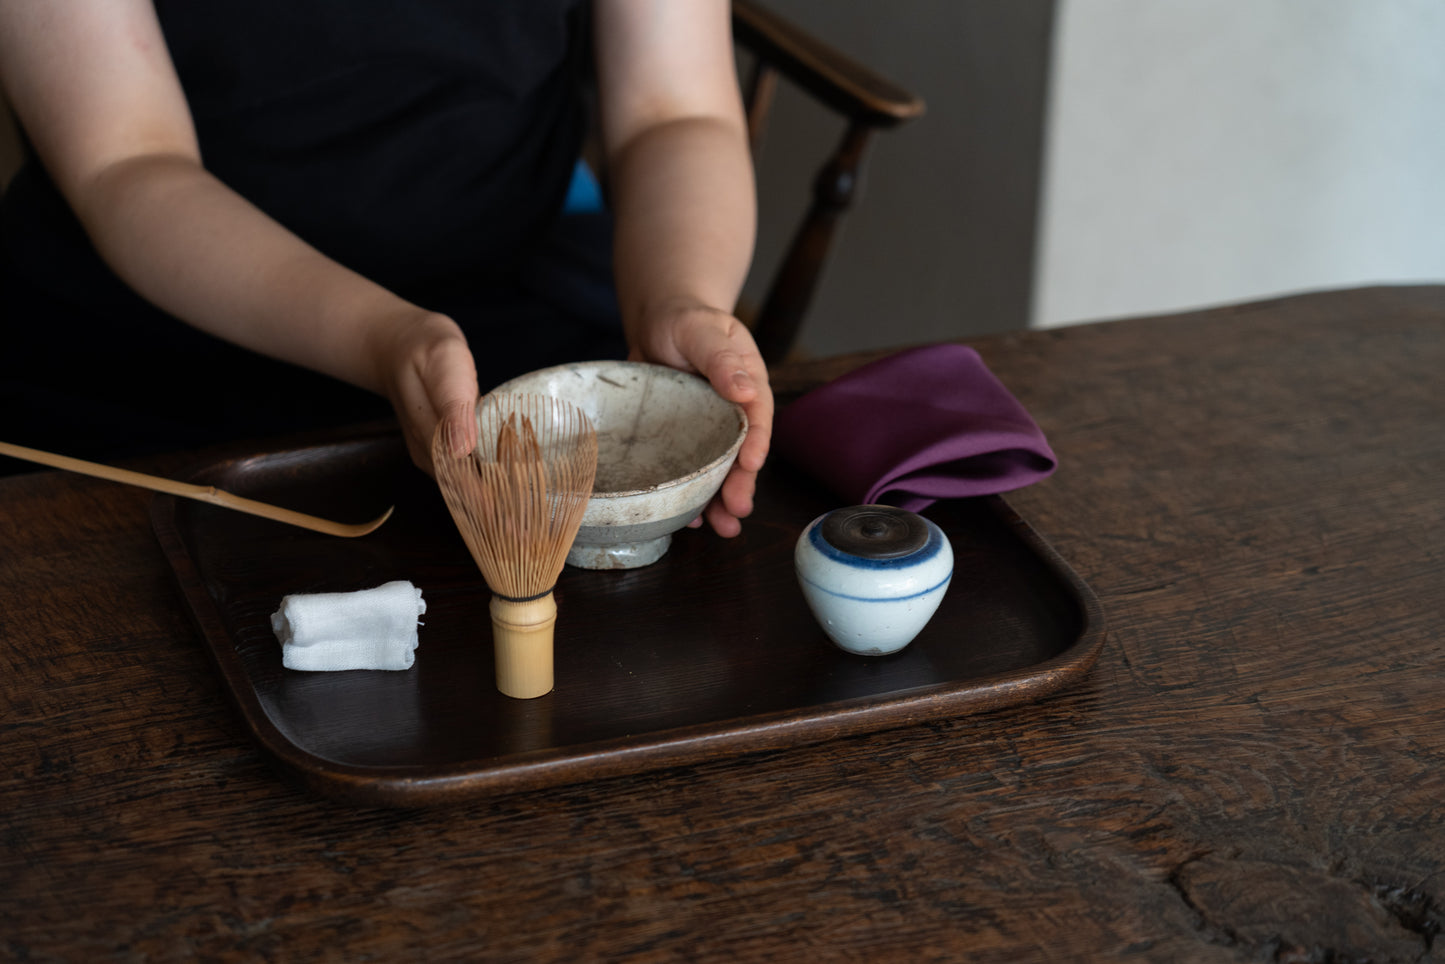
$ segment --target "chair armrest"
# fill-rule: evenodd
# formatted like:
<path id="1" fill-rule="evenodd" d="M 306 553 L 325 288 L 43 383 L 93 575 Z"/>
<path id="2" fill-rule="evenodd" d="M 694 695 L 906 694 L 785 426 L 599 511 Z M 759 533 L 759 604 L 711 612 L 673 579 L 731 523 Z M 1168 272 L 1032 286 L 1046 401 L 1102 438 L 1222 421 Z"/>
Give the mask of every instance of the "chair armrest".
<path id="1" fill-rule="evenodd" d="M 817 39 L 795 25 L 749 0 L 732 0 L 733 26 L 736 41 L 825 104 L 859 122 L 875 127 L 890 127 L 924 113 L 924 103 L 920 98 Z"/>

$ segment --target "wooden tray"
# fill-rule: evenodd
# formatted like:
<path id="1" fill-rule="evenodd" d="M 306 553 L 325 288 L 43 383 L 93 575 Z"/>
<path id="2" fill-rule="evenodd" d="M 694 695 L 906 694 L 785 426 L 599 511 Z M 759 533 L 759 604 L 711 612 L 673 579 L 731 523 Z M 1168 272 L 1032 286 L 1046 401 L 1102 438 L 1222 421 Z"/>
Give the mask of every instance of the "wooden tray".
<path id="1" fill-rule="evenodd" d="M 487 590 L 430 479 L 411 467 L 395 438 L 366 438 L 216 462 L 194 478 L 241 494 L 343 521 L 370 518 L 392 503 L 397 512 L 381 529 L 356 541 L 330 537 L 164 495 L 152 502 L 153 525 L 221 675 L 252 736 L 283 771 L 318 793 L 356 805 L 432 805 L 787 746 L 1036 700 L 1078 679 L 1091 667 L 1104 640 L 1103 620 L 1094 594 L 1000 497 L 942 503 L 925 513 L 947 532 L 955 553 L 955 576 L 939 612 L 909 648 L 888 657 L 856 657 L 836 649 L 816 626 L 791 568 L 794 543 L 807 523 L 837 503 L 785 466 L 769 466 L 760 481 L 756 512 L 737 539 L 722 540 L 707 530 L 683 530 L 662 561 L 642 570 L 608 572 L 566 569 L 557 587 L 556 690 L 539 700 L 513 701 L 494 691 Z M 285 670 L 268 619 L 286 593 L 368 589 L 397 578 L 420 586 L 427 606 L 415 666 L 406 672 L 307 673 Z"/>

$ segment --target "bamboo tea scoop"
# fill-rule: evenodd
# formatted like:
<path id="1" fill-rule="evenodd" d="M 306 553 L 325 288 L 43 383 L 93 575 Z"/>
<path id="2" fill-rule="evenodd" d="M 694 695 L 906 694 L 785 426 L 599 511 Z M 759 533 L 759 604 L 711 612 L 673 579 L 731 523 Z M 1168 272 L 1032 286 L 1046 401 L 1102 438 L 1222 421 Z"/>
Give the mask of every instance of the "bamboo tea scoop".
<path id="1" fill-rule="evenodd" d="M 359 537 L 374 531 L 390 517 L 394 508 L 389 508 L 380 516 L 372 521 L 356 524 L 339 523 L 234 495 L 214 487 L 181 482 L 82 460 L 0 441 L 0 454 L 76 473 L 204 502 L 221 507 L 326 534 L 344 537 Z"/>

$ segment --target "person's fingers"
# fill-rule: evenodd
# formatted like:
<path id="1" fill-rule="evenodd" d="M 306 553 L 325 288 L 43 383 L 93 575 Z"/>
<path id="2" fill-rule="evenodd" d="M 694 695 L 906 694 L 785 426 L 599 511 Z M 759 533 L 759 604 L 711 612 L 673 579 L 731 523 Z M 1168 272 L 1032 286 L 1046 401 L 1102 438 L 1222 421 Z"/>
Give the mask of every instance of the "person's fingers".
<path id="1" fill-rule="evenodd" d="M 774 407 L 771 389 L 762 392 L 751 402 L 743 405 L 749 419 L 749 428 L 748 435 L 739 451 L 738 464 L 755 475 L 762 469 L 769 451 L 772 431 Z"/>
<path id="2" fill-rule="evenodd" d="M 476 399 L 469 401 L 458 399 L 447 404 L 437 425 L 435 438 L 443 439 L 446 446 L 444 452 L 452 458 L 463 458 L 477 446 L 477 424 L 475 414 Z M 433 445 L 434 452 L 438 444 L 434 440 Z"/>
<path id="3" fill-rule="evenodd" d="M 477 378 L 473 359 L 465 344 L 448 343 L 432 356 L 425 375 L 425 383 L 431 409 L 444 429 L 444 437 L 449 443 L 449 455 L 460 458 L 475 447 L 477 430 L 474 413 L 478 395 Z"/>
<path id="4" fill-rule="evenodd" d="M 719 495 L 723 505 L 731 515 L 740 519 L 750 515 L 754 507 L 753 499 L 755 494 L 757 473 L 734 464 L 720 488 Z"/>
<path id="5" fill-rule="evenodd" d="M 757 474 L 765 463 L 771 440 L 774 404 L 766 366 L 748 329 L 729 313 L 714 309 L 693 306 L 676 313 L 668 324 L 649 329 L 650 341 L 632 347 L 630 357 L 636 360 L 652 360 L 704 376 L 720 396 L 741 405 L 748 417 L 748 431 L 734 464 L 717 495 L 704 511 L 704 517 L 716 532 L 723 537 L 736 536 L 741 530 L 740 519 L 752 513 Z"/>
<path id="6" fill-rule="evenodd" d="M 756 381 L 753 374 L 743 370 L 727 371 L 732 359 L 725 356 L 718 356 L 719 367 L 711 373 L 709 380 L 721 396 L 742 405 L 748 419 L 748 434 L 738 454 L 737 465 L 754 475 L 763 467 L 770 447 L 774 409 L 773 398 L 765 369 Z"/>
<path id="7" fill-rule="evenodd" d="M 401 429 L 409 455 L 414 464 L 426 471 L 431 472 L 430 448 L 435 417 L 419 373 L 407 364 L 392 379 L 388 394 Z"/>
<path id="8" fill-rule="evenodd" d="M 441 324 L 415 327 L 406 332 L 410 343 L 397 355 L 397 370 L 391 381 L 391 399 L 413 461 L 426 472 L 433 473 L 432 449 L 439 425 L 445 421 L 453 455 L 462 455 L 475 445 L 475 422 L 471 414 L 478 392 L 475 365 L 464 337 L 449 319 L 441 319 Z"/>
<path id="9" fill-rule="evenodd" d="M 694 368 L 705 376 L 721 396 L 742 405 L 749 419 L 749 432 L 738 457 L 738 464 L 754 474 L 763 467 L 770 445 L 774 406 L 766 367 L 749 331 L 729 315 L 722 324 L 697 325 L 681 335 L 679 349 Z"/>
<path id="10" fill-rule="evenodd" d="M 739 520 L 751 514 L 758 472 L 764 463 L 769 447 L 772 417 L 772 398 L 765 381 L 760 392 L 757 385 L 749 379 L 734 377 L 729 379 L 731 391 L 717 385 L 717 380 L 710 379 L 720 395 L 742 405 L 748 417 L 748 431 L 736 460 L 724 480 L 718 496 L 709 507 L 706 517 L 720 536 L 729 537 L 737 535 L 741 528 Z M 721 364 L 715 371 L 725 371 L 731 360 L 723 356 L 714 356 Z"/>
<path id="11" fill-rule="evenodd" d="M 705 510 L 705 514 L 709 523 L 717 534 L 724 538 L 731 538 L 737 536 L 741 530 L 741 524 L 738 518 L 729 512 L 719 499 L 714 499 Z"/>

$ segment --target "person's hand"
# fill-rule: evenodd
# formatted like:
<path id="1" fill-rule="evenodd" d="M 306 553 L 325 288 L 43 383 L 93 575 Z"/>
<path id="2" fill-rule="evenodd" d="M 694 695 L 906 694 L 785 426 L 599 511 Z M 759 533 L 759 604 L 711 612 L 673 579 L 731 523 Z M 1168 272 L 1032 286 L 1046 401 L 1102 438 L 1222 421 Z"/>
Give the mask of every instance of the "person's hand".
<path id="1" fill-rule="evenodd" d="M 386 337 L 380 339 L 379 365 L 386 394 L 397 414 L 410 456 L 417 466 L 434 475 L 431 453 L 438 422 L 448 420 L 455 443 L 454 454 L 461 455 L 475 446 L 475 421 L 472 415 L 479 390 L 474 360 L 462 331 L 451 318 L 438 314 L 423 312 L 388 325 Z"/>
<path id="2" fill-rule="evenodd" d="M 741 531 L 740 519 L 751 514 L 757 476 L 767 457 L 772 429 L 773 401 L 766 366 L 748 329 L 728 312 L 692 302 L 671 305 L 642 320 L 630 354 L 634 360 L 653 362 L 704 375 L 720 396 L 743 406 L 749 420 L 749 432 L 719 493 L 703 513 L 718 535 L 731 538 Z"/>

